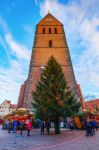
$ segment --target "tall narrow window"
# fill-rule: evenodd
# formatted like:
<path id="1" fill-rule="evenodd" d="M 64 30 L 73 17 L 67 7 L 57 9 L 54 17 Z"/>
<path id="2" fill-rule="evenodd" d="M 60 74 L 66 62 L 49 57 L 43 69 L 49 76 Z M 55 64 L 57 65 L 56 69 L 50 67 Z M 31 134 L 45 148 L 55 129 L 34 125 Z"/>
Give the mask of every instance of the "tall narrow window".
<path id="1" fill-rule="evenodd" d="M 55 34 L 57 34 L 57 28 L 53 29 L 55 30 Z"/>
<path id="2" fill-rule="evenodd" d="M 53 45 L 52 40 L 49 40 L 49 47 L 52 47 Z"/>
<path id="3" fill-rule="evenodd" d="M 45 34 L 45 28 L 43 28 L 43 34 Z"/>
<path id="4" fill-rule="evenodd" d="M 51 34 L 51 28 L 49 28 L 49 34 Z"/>

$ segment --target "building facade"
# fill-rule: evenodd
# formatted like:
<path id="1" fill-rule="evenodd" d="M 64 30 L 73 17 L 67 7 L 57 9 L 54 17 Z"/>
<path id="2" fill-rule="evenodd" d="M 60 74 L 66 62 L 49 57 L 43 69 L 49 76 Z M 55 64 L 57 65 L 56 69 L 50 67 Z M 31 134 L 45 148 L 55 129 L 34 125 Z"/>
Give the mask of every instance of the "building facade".
<path id="1" fill-rule="evenodd" d="M 81 103 L 81 111 L 86 111 L 85 103 L 84 99 L 81 88 L 79 84 L 77 84 L 77 92 L 79 99 Z"/>
<path id="2" fill-rule="evenodd" d="M 92 100 L 85 102 L 85 106 L 86 110 L 99 113 L 99 99 L 95 99 L 93 100 Z"/>
<path id="3" fill-rule="evenodd" d="M 68 46 L 65 34 L 63 24 L 52 15 L 49 13 L 37 24 L 36 29 L 33 47 L 32 50 L 32 52 L 30 64 L 28 77 L 26 85 L 24 94 L 23 95 L 23 106 L 26 108 L 31 108 L 32 97 L 32 93 L 35 89 L 37 83 L 40 79 L 40 77 L 42 70 L 48 61 L 51 56 L 54 56 L 56 59 L 60 64 L 64 73 L 65 77 L 66 80 L 71 89 L 77 97 L 77 89 L 76 82 L 73 69 Z M 20 102 L 20 99 L 19 100 Z"/>
<path id="4" fill-rule="evenodd" d="M 17 105 L 16 104 L 12 104 L 11 101 L 7 100 L 3 100 L 5 101 L 1 103 L 0 106 L 0 116 L 4 116 L 14 111 L 15 109 L 16 111 L 16 107 Z"/>
<path id="5" fill-rule="evenodd" d="M 18 99 L 17 108 L 22 108 L 24 103 L 24 96 L 26 88 L 27 80 L 24 82 L 25 83 L 21 85 L 20 91 Z"/>

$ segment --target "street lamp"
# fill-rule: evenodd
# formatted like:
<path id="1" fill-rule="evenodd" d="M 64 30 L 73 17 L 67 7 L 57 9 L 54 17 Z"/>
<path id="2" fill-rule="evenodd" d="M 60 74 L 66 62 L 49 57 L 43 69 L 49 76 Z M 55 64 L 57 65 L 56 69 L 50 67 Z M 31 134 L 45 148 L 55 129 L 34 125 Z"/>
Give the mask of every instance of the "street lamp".
<path id="1" fill-rule="evenodd" d="M 39 68 L 41 69 L 41 74 L 45 68 L 43 65 Z"/>

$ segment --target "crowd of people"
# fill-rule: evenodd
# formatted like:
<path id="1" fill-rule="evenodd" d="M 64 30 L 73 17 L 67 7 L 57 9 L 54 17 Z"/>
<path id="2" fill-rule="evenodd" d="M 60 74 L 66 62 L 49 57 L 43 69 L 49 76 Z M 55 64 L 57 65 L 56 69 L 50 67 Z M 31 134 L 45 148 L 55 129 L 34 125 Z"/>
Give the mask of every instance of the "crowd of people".
<path id="1" fill-rule="evenodd" d="M 27 136 L 30 136 L 30 131 L 32 127 L 32 124 L 30 119 L 28 119 L 25 124 L 24 120 L 20 121 L 16 120 L 12 121 L 14 120 L 10 121 L 11 120 L 6 121 L 6 123 L 4 123 L 2 129 L 7 129 L 8 131 L 8 133 L 10 133 L 12 129 L 13 133 L 16 133 L 17 130 L 20 129 L 20 135 L 22 135 L 23 130 L 26 129 L 27 129 Z"/>
<path id="2" fill-rule="evenodd" d="M 98 130 L 98 128 L 96 120 L 92 119 L 93 118 L 88 118 L 86 122 L 85 121 L 86 133 L 87 137 L 89 135 L 95 135 L 95 130 Z"/>
<path id="3" fill-rule="evenodd" d="M 48 121 L 50 120 L 46 121 L 42 121 L 38 119 L 36 121 L 32 122 L 30 122 L 32 121 L 28 119 L 28 120 L 24 122 L 24 120 L 20 121 L 19 122 L 16 118 L 15 120 L 6 120 L 4 124 L 3 125 L 2 129 L 7 129 L 9 134 L 11 132 L 16 133 L 17 130 L 20 130 L 20 135 L 24 134 L 23 133 L 23 130 L 27 130 L 27 136 L 30 136 L 30 130 L 33 128 L 39 128 L 42 135 L 43 134 L 45 133 L 45 129 L 48 135 L 49 133 L 50 135 L 50 128 L 54 128 L 54 122 Z M 74 127 L 73 120 L 71 120 L 69 121 L 70 127 L 70 129 L 73 129 Z M 62 127 L 60 124 L 60 128 L 64 127 L 64 124 Z"/>
<path id="4" fill-rule="evenodd" d="M 11 129 L 13 133 L 16 133 L 17 130 L 20 130 L 20 135 L 24 134 L 23 133 L 24 128 L 26 131 L 27 129 L 27 136 L 30 136 L 30 132 L 31 128 L 40 128 L 41 132 L 41 134 L 44 134 L 45 132 L 45 128 L 47 132 L 48 135 L 50 132 L 50 128 L 54 128 L 54 122 L 46 121 L 47 122 L 43 121 L 39 120 L 39 119 L 33 122 L 32 123 L 30 119 L 26 120 L 24 123 L 24 120 L 20 121 L 16 120 L 11 121 L 11 120 L 6 121 L 6 123 L 4 123 L 2 129 L 7 129 L 9 134 L 11 131 Z M 92 118 L 88 118 L 85 122 L 85 127 L 87 136 L 88 135 L 95 135 L 95 129 L 98 130 L 97 122 L 93 119 Z M 63 127 L 68 128 L 72 130 L 75 129 L 75 124 L 73 119 L 71 118 L 69 118 L 67 122 L 67 125 L 66 125 L 62 122 L 60 122 L 60 127 Z"/>
<path id="5" fill-rule="evenodd" d="M 5 123 L 3 125 L 2 129 L 7 129 L 9 134 L 12 130 L 13 133 L 16 133 L 17 130 L 20 130 L 20 135 L 24 134 L 23 133 L 23 130 L 27 130 L 27 136 L 30 136 L 30 130 L 33 128 L 40 128 L 41 130 L 41 134 L 45 134 L 44 133 L 46 127 L 47 134 L 49 134 L 49 130 L 51 126 L 51 125 L 50 121 L 44 122 L 46 121 L 34 122 L 35 123 L 31 122 L 32 121 L 28 119 L 25 123 L 24 120 L 20 121 L 19 122 L 16 118 L 15 120 L 9 120 L 5 121 Z"/>

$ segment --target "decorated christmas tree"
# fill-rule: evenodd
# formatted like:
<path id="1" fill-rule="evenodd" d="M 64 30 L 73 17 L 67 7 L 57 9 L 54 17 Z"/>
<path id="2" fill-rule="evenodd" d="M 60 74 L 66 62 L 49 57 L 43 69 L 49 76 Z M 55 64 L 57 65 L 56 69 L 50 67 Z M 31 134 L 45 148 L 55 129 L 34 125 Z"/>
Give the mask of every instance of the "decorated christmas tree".
<path id="1" fill-rule="evenodd" d="M 67 113 L 70 116 L 72 116 L 79 111 L 80 106 L 80 102 L 77 101 L 75 97 L 72 93 L 66 81 L 65 82 L 64 74 L 60 65 L 53 56 L 51 56 L 47 64 L 43 70 L 42 69 L 41 79 L 36 86 L 36 90 L 33 93 L 33 103 L 32 101 L 33 106 L 36 110 L 36 114 L 40 119 L 45 120 L 45 121 L 50 120 L 54 121 L 55 127 L 55 134 L 60 133 L 60 129 L 59 125 L 60 117 L 66 117 Z"/>

